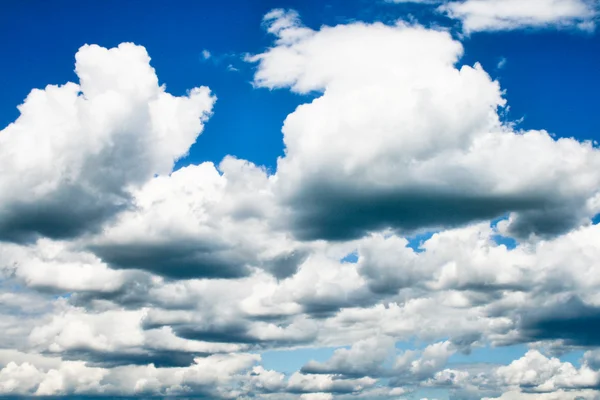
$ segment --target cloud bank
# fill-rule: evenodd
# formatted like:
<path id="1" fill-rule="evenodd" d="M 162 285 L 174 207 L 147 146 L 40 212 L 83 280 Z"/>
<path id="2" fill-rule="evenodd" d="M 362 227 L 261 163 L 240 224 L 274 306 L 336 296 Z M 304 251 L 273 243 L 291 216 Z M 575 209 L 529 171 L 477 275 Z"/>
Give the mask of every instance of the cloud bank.
<path id="1" fill-rule="evenodd" d="M 33 90 L 20 107 L 21 117 L 0 132 L 0 396 L 175 397 L 222 399 L 392 399 L 416 397 L 421 389 L 445 389 L 455 399 L 598 399 L 600 373 L 597 328 L 600 324 L 600 225 L 591 222 L 600 211 L 600 151 L 596 144 L 571 138 L 557 139 L 544 129 L 523 131 L 498 116 L 507 105 L 501 86 L 478 64 L 462 66 L 463 45 L 447 32 L 410 24 L 352 23 L 314 30 L 304 26 L 294 11 L 275 10 L 266 15 L 262 24 L 274 41 L 264 52 L 247 57 L 255 65 L 254 86 L 315 95 L 285 118 L 282 129 L 285 152 L 274 171 L 229 155 L 217 165 L 209 162 L 173 170 L 174 162 L 185 156 L 211 116 L 215 98 L 207 87 L 189 89 L 187 96 L 175 97 L 160 85 L 145 48 L 127 43 L 111 49 L 86 45 L 77 52 L 75 68 L 79 82 Z M 443 5 L 471 31 L 489 29 L 489 19 L 537 21 L 524 14 L 507 15 L 506 1 L 468 1 Z M 301 348 L 334 348 L 329 359 L 307 360 L 295 371 L 285 373 L 267 367 L 261 354 L 270 350 L 294 352 Z M 510 345 L 527 347 L 521 356 L 506 365 L 453 362 L 456 356 Z M 559 11 L 575 19 L 587 17 L 574 1 L 556 1 Z M 484 2 L 495 11 L 487 20 L 471 19 Z M 560 360 L 560 354 L 576 350 L 584 354 L 578 364 Z M 415 246 L 414 234 L 424 238 Z"/>

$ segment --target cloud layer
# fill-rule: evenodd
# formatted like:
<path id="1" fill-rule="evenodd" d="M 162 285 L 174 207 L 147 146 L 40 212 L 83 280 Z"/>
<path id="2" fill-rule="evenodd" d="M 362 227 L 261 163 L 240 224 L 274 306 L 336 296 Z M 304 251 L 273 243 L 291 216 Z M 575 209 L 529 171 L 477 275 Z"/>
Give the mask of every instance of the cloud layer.
<path id="1" fill-rule="evenodd" d="M 598 399 L 600 379 L 600 344 L 595 334 L 600 324 L 600 225 L 591 222 L 600 211 L 600 152 L 596 144 L 571 138 L 557 139 L 543 129 L 524 131 L 499 116 L 507 106 L 502 89 L 479 64 L 462 66 L 463 45 L 449 33 L 403 22 L 392 25 L 353 23 L 314 30 L 304 26 L 295 11 L 275 10 L 266 15 L 263 25 L 274 41 L 268 49 L 247 59 L 256 66 L 255 86 L 315 95 L 285 118 L 282 129 L 285 151 L 274 172 L 229 155 L 217 165 L 208 162 L 172 170 L 175 161 L 185 156 L 210 117 L 215 98 L 206 86 L 189 90 L 187 96 L 173 97 L 159 82 L 145 48 L 127 43 L 111 49 L 84 45 L 75 56 L 79 82 L 33 90 L 20 107 L 20 118 L 0 132 L 0 396 L 179 397 L 222 399 L 397 399 L 419 396 L 421 389 L 444 389 L 455 399 Z M 302 348 L 333 348 L 330 357 L 306 361 L 294 371 L 286 373 L 268 368 L 261 354 L 271 350 L 295 352 Z M 486 3 L 501 21 L 523 18 L 535 27 L 530 16 L 507 15 L 502 1 L 468 1 L 442 5 L 471 31 L 493 28 L 474 19 L 474 3 Z M 523 354 L 507 364 L 455 362 L 474 351 L 501 351 L 504 346 L 524 347 Z M 573 6 L 573 20 L 589 18 L 571 0 L 555 2 Z M 560 355 L 575 351 L 584 354 L 578 364 L 561 360 Z"/>

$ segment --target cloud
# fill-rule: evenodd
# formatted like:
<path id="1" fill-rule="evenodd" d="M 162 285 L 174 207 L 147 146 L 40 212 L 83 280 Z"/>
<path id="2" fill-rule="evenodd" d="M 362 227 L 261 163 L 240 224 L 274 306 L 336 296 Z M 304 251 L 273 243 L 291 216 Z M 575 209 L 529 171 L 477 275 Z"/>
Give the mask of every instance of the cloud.
<path id="1" fill-rule="evenodd" d="M 58 292 L 84 291 L 109 293 L 118 291 L 130 281 L 135 279 L 139 281 L 144 279 L 144 275 L 135 272 L 127 273 L 110 269 L 104 262 L 90 253 L 74 251 L 67 242 L 44 239 L 39 239 L 36 243 L 26 246 L 10 243 L 0 243 L 0 250 L 1 262 L 0 269 L 22 282 L 29 287 Z"/>
<path id="2" fill-rule="evenodd" d="M 0 133 L 0 156 L 3 162 L 0 184 L 0 239 L 20 242 L 30 240 L 42 235 L 53 238 L 69 238 L 85 233 L 130 206 L 131 191 L 149 181 L 153 175 L 170 173 L 175 161 L 185 155 L 203 129 L 203 125 L 210 115 L 215 99 L 206 87 L 193 88 L 183 97 L 172 96 L 160 85 L 145 48 L 125 42 L 116 48 L 108 49 L 93 45 L 83 46 L 76 55 L 75 71 L 81 83 L 70 83 L 60 86 L 49 85 L 44 89 L 33 89 L 19 109 L 20 117 Z"/>
<path id="3" fill-rule="evenodd" d="M 311 361 L 301 369 L 301 373 L 318 374 L 340 374 L 350 376 L 375 376 L 380 375 L 383 362 L 392 354 L 394 347 L 394 341 L 388 337 L 375 337 L 356 342 L 350 349 L 340 349 L 336 350 L 331 358 L 323 363 Z"/>
<path id="4" fill-rule="evenodd" d="M 592 144 L 571 139 L 554 139 L 545 131 L 515 131 L 512 126 L 500 122 L 498 110 L 506 106 L 500 87 L 480 66 L 456 66 L 464 48 L 447 33 L 399 23 L 395 26 L 357 23 L 310 31 L 287 13 L 267 19 L 270 32 L 278 35 L 274 47 L 249 59 L 258 63 L 254 84 L 269 88 L 288 88 L 297 93 L 322 92 L 321 97 L 299 107 L 285 119 L 283 130 L 286 153 L 278 162 L 274 191 L 288 211 L 288 218 L 296 235 L 303 239 L 350 240 L 370 232 L 390 228 L 403 233 L 459 226 L 473 221 L 491 219 L 513 211 L 514 216 L 508 229 L 515 237 L 554 236 L 584 223 L 598 211 L 589 204 L 598 195 L 600 152 Z"/>
<path id="5" fill-rule="evenodd" d="M 320 95 L 290 114 L 282 127 L 286 149 L 274 172 L 230 156 L 217 165 L 208 162 L 172 171 L 174 161 L 188 151 L 211 112 L 214 99 L 205 87 L 177 99 L 160 87 L 144 48 L 126 44 L 110 50 L 88 45 L 77 54 L 79 83 L 32 92 L 22 107 L 20 119 L 0 133 L 0 155 L 8 157 L 0 187 L 16 187 L 0 194 L 0 277 L 0 396 L 183 397 L 222 399 L 389 399 L 418 395 L 420 389 L 440 389 L 459 399 L 598 398 L 598 343 L 591 328 L 598 325 L 600 226 L 589 219 L 600 211 L 600 155 L 593 144 L 570 139 L 556 139 L 545 131 L 517 131 L 497 116 L 506 105 L 501 88 L 479 65 L 459 66 L 463 47 L 447 33 L 418 26 L 355 23 L 313 30 L 303 26 L 296 12 L 275 9 L 264 18 L 264 27 L 276 37 L 272 48 L 249 59 L 257 62 L 255 85 Z M 300 363 L 298 371 L 269 370 L 257 353 L 274 349 L 282 352 L 331 347 L 330 359 Z M 459 363 L 452 358 L 483 346 L 493 352 L 518 342 L 532 349 L 508 365 Z M 543 354 L 534 348 L 549 348 L 555 353 L 574 349 L 586 351 L 580 367 Z M 22 150 L 37 140 L 49 152 L 32 155 Z M 39 210 L 28 226 L 20 213 L 28 206 Z M 416 250 L 414 233 L 424 238 Z M 10 225 L 10 214 L 23 225 Z M 59 203 L 69 197 L 74 207 Z M 506 247 L 507 235 L 517 239 Z M 39 132 L 48 125 L 48 138 Z"/>
<path id="6" fill-rule="evenodd" d="M 440 10 L 447 13 L 449 17 L 461 20 L 465 32 L 492 31 L 499 31 L 530 28 L 571 28 L 585 30 L 593 30 L 595 25 L 594 20 L 597 15 L 597 4 L 592 0 L 532 0 L 528 1 L 512 0 L 466 0 L 448 2 L 440 6 Z"/>
<path id="7" fill-rule="evenodd" d="M 113 267 L 127 269 L 141 269 L 172 278 L 235 278 L 249 275 L 252 267 L 264 268 L 280 278 L 292 275 L 306 255 L 304 249 L 285 231 L 278 232 L 276 226 L 269 221 L 276 221 L 278 211 L 270 191 L 271 182 L 265 171 L 248 162 L 226 157 L 219 166 L 219 170 L 211 163 L 188 166 L 169 175 L 155 178 L 134 194 L 133 201 L 136 207 L 119 215 L 112 224 L 108 225 L 102 234 L 90 240 L 85 246 Z"/>
<path id="8" fill-rule="evenodd" d="M 507 63 L 507 59 L 505 57 L 501 57 L 497 65 L 497 69 L 503 69 L 505 68 Z"/>
<path id="9" fill-rule="evenodd" d="M 179 396 L 188 394 L 193 391 L 196 396 L 223 399 L 235 399 L 239 392 L 227 385 L 235 381 L 236 376 L 251 368 L 259 358 L 251 354 L 212 355 L 206 358 L 196 358 L 193 364 L 184 368 L 157 368 L 152 365 L 144 366 L 130 366 L 107 369 L 86 366 L 84 362 L 76 361 L 62 361 L 59 367 L 43 370 L 27 362 L 20 364 L 10 363 L 0 371 L 0 394 L 6 395 L 47 396 L 91 395 L 102 396 Z"/>
<path id="10" fill-rule="evenodd" d="M 356 379 L 340 379 L 332 375 L 308 374 L 294 373 L 289 379 L 287 390 L 292 393 L 317 393 L 321 392 L 330 393 L 338 393 L 342 394 L 359 392 L 366 388 L 373 386 L 377 380 L 367 377 Z"/>
<path id="11" fill-rule="evenodd" d="M 117 309 L 94 313 L 84 309 L 72 308 L 64 308 L 61 313 L 43 321 L 31 331 L 28 337 L 28 346 L 41 352 L 59 355 L 64 358 L 78 360 L 84 358 L 91 364 L 106 366 L 140 364 L 150 364 L 171 366 L 176 365 L 188 366 L 196 355 L 201 355 L 239 350 L 239 346 L 194 342 L 177 337 L 169 327 L 153 329 L 144 329 L 143 320 L 146 313 L 143 309 L 131 311 Z"/>
<path id="12" fill-rule="evenodd" d="M 533 392 L 553 392 L 559 389 L 584 389 L 597 387 L 600 380 L 600 375 L 598 371 L 594 371 L 584 364 L 581 368 L 577 369 L 569 362 L 562 363 L 558 358 L 548 358 L 537 351 L 530 349 L 523 358 L 513 361 L 510 365 L 498 368 L 496 373 L 503 381 L 509 385 L 515 385 Z"/>
<path id="13" fill-rule="evenodd" d="M 574 296 L 565 301 L 559 301 L 554 304 L 545 307 L 538 310 L 533 310 L 526 312 L 522 315 L 522 321 L 523 329 L 529 340 L 538 339 L 536 340 L 561 339 L 568 344 L 584 346 L 595 346 L 600 345 L 600 340 L 593 333 L 600 324 L 600 310 L 599 306 L 587 304 L 578 297 Z"/>

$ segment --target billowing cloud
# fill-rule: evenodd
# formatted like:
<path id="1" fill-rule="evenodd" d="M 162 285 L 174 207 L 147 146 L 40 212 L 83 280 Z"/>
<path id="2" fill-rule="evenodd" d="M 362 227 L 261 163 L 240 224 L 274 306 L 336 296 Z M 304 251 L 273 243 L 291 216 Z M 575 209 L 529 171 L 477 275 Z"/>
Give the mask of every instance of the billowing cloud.
<path id="1" fill-rule="evenodd" d="M 383 362 L 392 354 L 394 347 L 394 341 L 388 337 L 375 337 L 356 342 L 350 349 L 340 349 L 336 350 L 331 358 L 324 363 L 320 363 L 312 361 L 302 368 L 302 372 L 306 373 L 329 374 L 336 374 L 364 376 L 376 376 L 380 374 Z"/>
<path id="2" fill-rule="evenodd" d="M 196 358 L 190 366 L 172 369 L 166 368 L 157 368 L 152 365 L 144 366 L 127 366 L 110 369 L 90 367 L 79 361 L 63 361 L 57 368 L 39 369 L 33 364 L 26 362 L 19 364 L 11 362 L 0 370 L 0 394 L 5 395 L 69 396 L 76 395 L 115 396 L 180 396 L 193 392 L 197 396 L 222 399 L 235 399 L 240 393 L 228 385 L 235 382 L 235 377 L 250 368 L 259 358 L 249 354 L 214 355 L 206 358 Z"/>
<path id="3" fill-rule="evenodd" d="M 600 327 L 600 226 L 590 221 L 600 210 L 600 153 L 595 143 L 556 138 L 543 130 L 521 131 L 498 116 L 507 105 L 501 87 L 478 65 L 459 65 L 464 47 L 447 32 L 401 23 L 393 25 L 353 23 L 314 30 L 303 26 L 296 12 L 275 9 L 264 17 L 264 28 L 276 38 L 272 47 L 250 59 L 256 63 L 255 85 L 317 95 L 289 115 L 282 126 L 285 151 L 274 172 L 230 155 L 217 164 L 206 162 L 173 170 L 174 161 L 184 156 L 201 132 L 215 100 L 207 88 L 192 89 L 187 96 L 173 97 L 160 85 L 144 48 L 125 43 L 112 50 L 86 45 L 78 52 L 76 67 L 79 83 L 33 91 L 21 107 L 21 117 L 0 133 L 0 155 L 6 160 L 0 172 L 0 277 L 0 396 L 182 397 L 220 399 L 369 399 L 394 399 L 420 395 L 422 389 L 443 390 L 456 399 L 598 399 L 600 374 L 600 344 L 594 332 Z M 523 356 L 505 364 L 456 362 L 479 348 L 494 352 L 512 344 L 524 345 Z M 286 372 L 270 367 L 265 351 L 279 351 L 295 363 L 299 353 L 326 347 L 330 355 L 303 360 Z M 559 360 L 558 355 L 575 350 L 585 353 L 579 364 Z"/>
<path id="4" fill-rule="evenodd" d="M 145 269 L 157 274 L 173 278 L 190 278 L 199 277 L 232 278 L 249 275 L 252 267 L 264 268 L 279 277 L 286 277 L 294 273 L 306 253 L 293 239 L 289 233 L 277 230 L 278 211 L 274 204 L 270 179 L 264 170 L 248 162 L 227 157 L 221 163 L 218 169 L 211 163 L 185 167 L 168 176 L 157 177 L 134 194 L 135 208 L 121 214 L 97 237 L 85 245 L 113 267 L 129 269 Z"/>
<path id="5" fill-rule="evenodd" d="M 203 125 L 209 116 L 215 99 L 206 87 L 192 88 L 187 96 L 177 97 L 171 95 L 161 86 L 144 48 L 127 42 L 109 50 L 92 44 L 83 46 L 76 55 L 75 71 L 80 83 L 67 83 L 61 86 L 50 85 L 43 89 L 34 89 L 19 108 L 20 117 L 0 133 L 0 157 L 3 161 L 0 173 L 0 239 L 12 241 L 30 240 L 40 235 L 56 238 L 69 238 L 86 232 L 130 206 L 131 191 L 147 182 L 156 174 L 170 174 L 175 161 L 185 155 L 203 129 Z"/>
<path id="6" fill-rule="evenodd" d="M 591 31 L 595 30 L 598 13 L 598 3 L 594 0 L 530 0 L 526 1 L 514 0 L 387 0 L 392 3 L 416 3 L 433 6 L 437 12 L 461 22 L 463 32 L 469 34 L 474 32 L 491 31 L 505 31 L 523 29 L 573 29 L 585 31 Z"/>
<path id="7" fill-rule="evenodd" d="M 530 28 L 545 28 L 549 27 L 568 28 L 574 28 L 584 30 L 594 30 L 595 26 L 594 20 L 597 16 L 598 6 L 594 0 L 531 0 L 527 1 L 513 0 L 466 0 L 462 1 L 450 1 L 439 8 L 451 17 L 462 21 L 463 28 L 466 32 L 487 31 L 497 31 Z"/>
<path id="8" fill-rule="evenodd" d="M 552 392 L 558 389 L 584 389 L 597 387 L 600 382 L 600 373 L 591 369 L 585 365 L 578 369 L 568 362 L 564 363 L 555 358 L 548 358 L 533 349 L 532 351 L 527 352 L 523 358 L 513 361 L 510 365 L 498 368 L 497 374 L 506 384 L 526 388 L 531 391 L 538 392 Z"/>
<path id="9" fill-rule="evenodd" d="M 401 232 L 411 232 L 426 228 L 452 227 L 472 221 L 496 218 L 508 212 L 515 212 L 508 231 L 517 237 L 557 235 L 583 223 L 599 211 L 595 201 L 600 183 L 600 151 L 590 143 L 567 139 L 556 140 L 545 131 L 516 131 L 514 126 L 501 122 L 497 112 L 506 105 L 499 85 L 479 66 L 457 65 L 464 48 L 447 33 L 399 23 L 395 26 L 356 23 L 313 31 L 303 27 L 293 15 L 284 13 L 268 20 L 269 31 L 278 36 L 274 47 L 249 59 L 259 64 L 254 83 L 260 87 L 287 88 L 299 93 L 322 92 L 320 97 L 299 107 L 286 118 L 283 128 L 286 155 L 279 159 L 274 190 L 289 211 L 289 220 L 299 238 L 344 240 L 360 237 L 367 232 L 391 228 Z"/>

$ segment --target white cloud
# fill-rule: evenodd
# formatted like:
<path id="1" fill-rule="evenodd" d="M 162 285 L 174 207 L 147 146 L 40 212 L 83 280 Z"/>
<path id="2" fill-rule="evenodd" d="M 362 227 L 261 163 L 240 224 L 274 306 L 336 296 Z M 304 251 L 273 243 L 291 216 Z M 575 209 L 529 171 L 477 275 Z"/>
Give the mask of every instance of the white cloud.
<path id="1" fill-rule="evenodd" d="M 563 363 L 558 358 L 547 358 L 539 352 L 535 350 L 530 350 L 520 359 L 513 361 L 510 365 L 498 368 L 497 373 L 500 378 L 507 384 L 511 386 L 523 387 L 536 392 L 553 392 L 560 389 L 583 389 L 597 386 L 600 381 L 600 373 L 591 369 L 585 364 L 579 369 L 575 368 L 572 364 L 567 362 Z"/>
<path id="2" fill-rule="evenodd" d="M 260 359 L 256 356 L 248 354 L 231 354 L 229 355 L 216 355 L 205 358 L 196 358 L 193 364 L 184 368 L 157 368 L 152 365 L 146 366 L 128 366 L 111 369 L 89 367 L 79 361 L 63 361 L 59 367 L 45 370 L 28 363 L 17 364 L 12 361 L 0 371 L 0 395 L 15 395 L 62 396 L 69 395 L 134 396 L 144 395 L 157 396 L 182 395 L 192 392 L 207 395 L 213 398 L 236 398 L 239 392 L 227 386 L 238 375 L 249 369 Z"/>
<path id="3" fill-rule="evenodd" d="M 498 109 L 506 105 L 500 87 L 480 66 L 455 66 L 463 52 L 462 46 L 447 33 L 411 26 L 356 23 L 310 31 L 284 14 L 270 21 L 270 30 L 279 36 L 274 47 L 249 59 L 258 63 L 255 85 L 271 88 L 287 87 L 296 92 L 321 91 L 323 96 L 299 107 L 286 118 L 283 128 L 286 155 L 279 159 L 274 191 L 289 209 L 289 218 L 296 234 L 305 239 L 345 239 L 359 237 L 368 231 L 390 228 L 408 231 L 429 227 L 446 227 L 500 216 L 510 211 L 517 212 L 509 230 L 516 236 L 555 235 L 587 222 L 596 211 L 589 208 L 589 201 L 597 195 L 600 184 L 600 151 L 589 143 L 568 139 L 555 140 L 545 131 L 518 132 L 498 119 Z"/>
<path id="4" fill-rule="evenodd" d="M 381 336 L 365 339 L 354 343 L 350 349 L 340 349 L 336 350 L 331 358 L 323 363 L 311 361 L 302 368 L 302 371 L 306 373 L 322 373 L 351 375 L 358 376 L 377 376 L 381 371 L 383 362 L 393 353 L 394 347 L 394 340 L 388 337 Z"/>
<path id="5" fill-rule="evenodd" d="M 301 393 L 308 393 L 331 392 L 346 393 L 359 392 L 374 385 L 376 380 L 368 377 L 364 377 L 356 379 L 339 379 L 332 375 L 312 374 L 302 374 L 297 372 L 291 375 L 288 384 L 288 390 L 292 392 Z"/>
<path id="6" fill-rule="evenodd" d="M 8 157 L 0 187 L 16 189 L 0 194 L 0 211 L 16 218 L 43 202 L 33 224 L 1 225 L 7 241 L 0 244 L 0 395 L 196 396 L 239 399 L 389 399 L 407 395 L 419 388 L 447 388 L 457 398 L 593 398 L 597 391 L 600 340 L 584 328 L 600 321 L 600 225 L 589 225 L 589 217 L 600 211 L 600 156 L 596 147 L 570 139 L 556 140 L 544 131 L 519 132 L 499 122 L 498 109 L 506 106 L 500 87 L 480 66 L 456 66 L 464 49 L 447 33 L 416 26 L 354 23 L 315 31 L 302 26 L 297 13 L 277 9 L 264 17 L 265 28 L 276 37 L 274 47 L 251 59 L 258 62 L 255 84 L 271 88 L 286 87 L 299 93 L 322 92 L 321 96 L 290 114 L 283 127 L 286 152 L 274 174 L 247 161 L 226 157 L 217 167 L 209 162 L 172 171 L 174 160 L 185 154 L 200 132 L 214 101 L 207 88 L 194 89 L 188 97 L 174 98 L 160 86 L 143 48 L 125 44 L 109 51 L 92 45 L 81 49 L 76 61 L 80 83 L 33 92 L 22 107 L 22 117 L 0 134 L 0 155 Z M 456 365 L 450 357 L 480 346 L 514 344 L 588 350 L 580 368 L 532 350 L 507 366 Z M 287 375 L 264 367 L 255 352 L 302 347 L 337 347 L 328 361 L 307 363 L 301 370 Z M 404 232 L 422 232 L 426 226 L 439 230 L 414 250 Z M 497 244 L 498 235 L 515 235 L 520 241 L 512 248 Z M 396 342 L 425 343 L 398 356 Z M 43 145 L 39 155 L 21 152 L 33 140 Z M 63 212 L 65 197 L 86 207 Z M 489 217 L 506 214 L 508 218 L 491 228 Z"/>
<path id="7" fill-rule="evenodd" d="M 302 394 L 300 397 L 301 400 L 332 400 L 334 396 L 330 393 L 312 393 L 310 394 Z"/>
<path id="8" fill-rule="evenodd" d="M 220 172 L 210 163 L 185 167 L 168 176 L 157 177 L 133 194 L 135 209 L 121 213 L 113 224 L 109 224 L 101 235 L 92 239 L 85 245 L 116 268 L 138 268 L 174 278 L 219 277 L 229 278 L 249 275 L 252 267 L 261 267 L 282 278 L 293 274 L 305 255 L 302 248 L 286 231 L 279 231 L 275 223 L 278 217 L 278 211 L 271 192 L 271 180 L 264 170 L 248 162 L 226 157 L 219 166 Z"/>
<path id="9" fill-rule="evenodd" d="M 594 30 L 594 19 L 597 15 L 597 3 L 593 0 L 466 0 L 448 2 L 439 8 L 453 18 L 460 19 L 466 32 L 511 30 L 515 29 L 555 27 L 562 28 L 573 28 L 585 30 Z"/>
<path id="10" fill-rule="evenodd" d="M 0 133 L 0 156 L 3 160 L 0 181 L 0 206 L 1 212 L 0 237 L 13 241 L 27 240 L 39 234 L 57 238 L 71 237 L 87 231 L 128 206 L 131 191 L 147 182 L 153 175 L 170 173 L 175 161 L 186 153 L 201 132 L 215 101 L 207 87 L 193 88 L 187 96 L 176 97 L 166 92 L 164 86 L 159 86 L 155 71 L 149 64 L 150 58 L 143 47 L 125 43 L 116 48 L 107 49 L 94 45 L 85 45 L 77 52 L 75 70 L 81 82 L 33 90 L 19 109 L 21 116 Z"/>
<path id="11" fill-rule="evenodd" d="M 122 288 L 125 283 L 135 277 L 141 278 L 140 274 L 128 273 L 113 270 L 92 254 L 70 250 L 69 243 L 44 239 L 40 239 L 33 245 L 25 246 L 7 243 L 0 244 L 0 254 L 2 261 L 0 269 L 4 269 L 5 273 L 11 274 L 29 287 L 62 291 L 85 291 L 114 292 Z"/>

